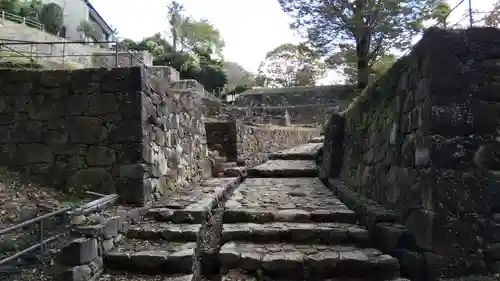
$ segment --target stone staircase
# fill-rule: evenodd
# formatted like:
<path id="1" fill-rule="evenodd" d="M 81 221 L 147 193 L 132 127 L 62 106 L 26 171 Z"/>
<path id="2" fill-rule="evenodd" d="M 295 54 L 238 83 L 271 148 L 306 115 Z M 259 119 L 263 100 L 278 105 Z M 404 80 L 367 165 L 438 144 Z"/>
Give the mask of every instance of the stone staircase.
<path id="1" fill-rule="evenodd" d="M 209 179 L 196 186 L 184 190 L 179 194 L 156 204 L 148 210 L 142 222 L 128 227 L 125 238 L 120 241 L 117 247 L 105 255 L 104 260 L 106 271 L 98 280 L 170 280 L 196 280 L 196 271 L 200 268 L 197 250 L 213 253 L 208 259 L 213 261 L 212 268 L 224 274 L 237 269 L 253 280 L 305 280 L 370 281 L 399 280 L 399 260 L 370 247 L 370 236 L 366 229 L 358 225 L 356 214 L 340 201 L 317 177 L 316 163 L 322 143 L 309 143 L 302 146 L 272 154 L 266 163 L 249 169 L 247 178 L 238 167 L 233 167 L 232 176 L 237 171 L 241 176 Z"/>
<path id="2" fill-rule="evenodd" d="M 204 248 L 218 252 L 219 241 L 210 236 L 220 233 L 222 210 L 218 205 L 225 201 L 232 190 L 241 181 L 241 177 L 229 177 L 227 178 L 212 178 L 182 190 L 177 194 L 155 204 L 147 210 L 142 221 L 127 228 L 125 237 L 121 240 L 113 250 L 104 255 L 103 261 L 106 271 L 98 280 L 122 280 L 151 281 L 156 280 L 167 281 L 191 281 L 193 277 L 193 268 L 198 268 L 194 264 L 195 260 L 195 249 Z M 205 222 L 206 218 L 214 219 L 214 222 Z M 216 210 L 210 217 L 211 210 Z M 236 166 L 233 170 L 239 170 Z M 196 239 L 202 235 L 201 239 Z"/>
<path id="3" fill-rule="evenodd" d="M 223 239 L 225 243 L 220 250 L 220 257 L 223 270 L 239 268 L 260 280 L 362 280 L 370 281 L 395 280 L 399 275 L 399 264 L 396 259 L 377 250 L 369 247 L 370 238 L 367 230 L 357 225 L 357 218 L 354 212 L 346 207 L 317 177 L 316 162 L 318 158 L 318 152 L 322 145 L 317 143 L 310 143 L 298 147 L 272 154 L 266 163 L 248 170 L 248 178 L 240 185 L 236 189 L 225 205 Z"/>

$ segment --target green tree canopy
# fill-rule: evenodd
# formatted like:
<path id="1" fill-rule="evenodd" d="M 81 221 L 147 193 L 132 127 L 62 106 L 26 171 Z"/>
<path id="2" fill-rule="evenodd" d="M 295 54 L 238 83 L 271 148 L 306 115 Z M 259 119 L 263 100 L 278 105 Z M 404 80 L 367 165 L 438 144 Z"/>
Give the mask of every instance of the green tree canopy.
<path id="1" fill-rule="evenodd" d="M 318 54 L 303 44 L 283 44 L 268 52 L 264 61 L 259 68 L 259 80 L 262 84 L 262 79 L 266 80 L 268 86 L 275 87 L 289 87 L 314 85 L 316 81 L 324 75 L 326 71 L 325 65 L 320 59 Z"/>
<path id="2" fill-rule="evenodd" d="M 484 24 L 489 27 L 493 27 L 498 28 L 500 27 L 500 1 L 497 1 L 494 5 L 492 10 L 484 16 L 481 20 L 484 21 Z"/>
<path id="3" fill-rule="evenodd" d="M 201 49 L 211 54 L 215 54 L 220 56 L 223 48 L 225 44 L 222 38 L 220 33 L 207 19 L 195 20 L 187 18 L 182 24 L 180 28 L 181 34 L 181 39 L 184 45 L 186 45 L 190 50 Z"/>
<path id="4" fill-rule="evenodd" d="M 172 1 L 167 7 L 167 19 L 170 25 L 170 31 L 172 39 L 172 43 L 171 45 L 174 51 L 176 51 L 179 43 L 179 38 L 180 28 L 183 23 L 184 19 L 183 15 L 184 9 L 183 5 L 176 1 Z"/>
<path id="5" fill-rule="evenodd" d="M 298 30 L 308 39 L 308 43 L 322 55 L 330 57 L 330 62 L 336 62 L 330 66 L 335 68 L 351 63 L 350 58 L 339 60 L 343 53 L 348 54 L 355 53 L 356 67 L 356 81 L 359 88 L 364 88 L 368 83 L 372 69 L 379 58 L 388 55 L 393 51 L 405 49 L 410 46 L 415 35 L 424 28 L 424 22 L 429 19 L 443 17 L 443 13 L 435 13 L 438 8 L 441 12 L 447 6 L 444 0 L 338 0 L 334 1 L 312 0 L 278 0 L 283 10 L 296 19 L 291 27 Z"/>
<path id="6" fill-rule="evenodd" d="M 0 10 L 3 10 L 9 13 L 28 18 L 34 20 L 38 20 L 39 13 L 42 8 L 43 4 L 41 0 L 0 0 Z"/>
<path id="7" fill-rule="evenodd" d="M 236 89 L 237 87 L 240 91 L 243 88 L 248 89 L 255 86 L 255 79 L 254 74 L 248 71 L 242 66 L 235 62 L 225 61 L 224 64 L 224 69 L 226 73 L 227 79 L 227 83 L 225 88 L 228 92 Z"/>
<path id="8" fill-rule="evenodd" d="M 145 38 L 139 42 L 135 42 L 130 39 L 121 40 L 121 44 L 127 48 L 140 51 L 145 50 L 149 51 L 154 57 L 154 65 L 164 65 L 173 67 L 179 71 L 182 79 L 195 79 L 205 86 L 206 89 L 211 92 L 219 92 L 223 88 L 227 81 L 226 74 L 223 65 L 223 61 L 219 59 L 212 59 L 210 54 L 197 49 L 193 52 L 189 51 L 175 51 L 172 45 L 158 33 L 152 36 Z"/>
<path id="9" fill-rule="evenodd" d="M 63 10 L 58 4 L 54 3 L 49 3 L 45 5 L 44 4 L 39 14 L 39 21 L 43 24 L 46 31 L 53 34 L 58 34 L 63 26 Z"/>
<path id="10" fill-rule="evenodd" d="M 128 39 L 122 40 L 122 45 L 135 50 L 148 50 L 154 57 L 153 64 L 171 66 L 179 71 L 182 79 L 195 79 L 206 87 L 208 91 L 220 93 L 227 81 L 227 78 L 221 53 L 224 43 L 220 33 L 211 23 L 204 19 L 198 20 L 185 16 L 185 9 L 179 2 L 173 1 L 167 8 L 167 17 L 169 24 L 168 30 L 170 34 L 170 42 L 159 33 L 157 33 L 138 42 Z"/>

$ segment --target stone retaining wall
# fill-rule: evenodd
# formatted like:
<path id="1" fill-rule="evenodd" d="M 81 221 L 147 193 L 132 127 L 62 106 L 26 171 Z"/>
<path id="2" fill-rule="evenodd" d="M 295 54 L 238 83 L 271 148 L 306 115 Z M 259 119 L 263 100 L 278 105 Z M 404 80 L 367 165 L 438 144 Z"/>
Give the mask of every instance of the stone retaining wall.
<path id="1" fill-rule="evenodd" d="M 114 192 L 120 169 L 134 162 L 140 156 L 141 130 L 138 121 L 141 111 L 140 97 L 141 83 L 141 70 L 137 68 L 131 69 L 124 68 L 109 70 L 99 69 L 71 71 L 38 71 L 0 70 L 1 87 L 4 91 L 0 98 L 1 111 L 0 134 L 0 164 L 46 180 L 48 184 L 67 189 L 85 187 L 98 192 L 107 194 Z"/>
<path id="2" fill-rule="evenodd" d="M 231 122 L 205 122 L 205 125 L 207 137 L 207 144 L 209 149 L 218 151 L 220 156 L 225 157 L 228 162 L 237 162 L 238 158 L 237 147 L 237 129 L 236 122 Z"/>
<path id="3" fill-rule="evenodd" d="M 240 121 L 222 121 L 212 122 L 205 123 L 207 138 L 207 142 L 210 149 L 218 151 L 220 156 L 224 157 L 229 162 L 241 162 L 251 166 L 262 163 L 267 157 L 269 153 L 306 143 L 313 138 L 319 136 L 321 130 L 317 129 L 301 128 L 274 126 L 264 126 L 262 127 L 247 125 Z"/>
<path id="4" fill-rule="evenodd" d="M 118 192 L 122 200 L 129 203 L 142 204 L 178 188 L 191 181 L 195 181 L 210 174 L 205 137 L 201 107 L 202 102 L 193 92 L 178 90 L 170 92 L 168 83 L 151 75 L 142 68 L 116 68 L 111 70 L 103 69 L 91 69 L 72 71 L 38 71 L 0 70 L 0 87 L 5 90 L 0 99 L 0 164 L 22 172 L 62 189 L 87 189 L 106 194 Z"/>
<path id="5" fill-rule="evenodd" d="M 143 84 L 142 99 L 143 109 L 142 114 L 143 158 L 144 162 L 136 169 L 141 169 L 146 178 L 138 177 L 137 180 L 144 182 L 144 192 L 147 193 L 153 189 L 153 195 L 167 194 L 178 189 L 191 182 L 195 182 L 207 177 L 211 176 L 205 130 L 202 111 L 203 103 L 201 97 L 190 91 L 178 90 L 170 90 L 169 85 L 159 78 L 149 75 Z M 149 197 L 144 201 L 150 201 Z"/>
<path id="6" fill-rule="evenodd" d="M 267 159 L 268 153 L 288 148 L 309 142 L 309 140 L 320 135 L 320 129 L 299 128 L 275 126 L 261 127 L 251 126 L 238 122 L 238 142 L 237 147 L 239 160 L 244 161 L 249 166 L 260 164 Z"/>
<path id="7" fill-rule="evenodd" d="M 355 94 L 354 87 L 346 85 L 330 85 L 326 86 L 298 87 L 273 89 L 267 88 L 249 90 L 236 97 L 235 105 L 239 107 L 249 107 L 249 112 L 261 116 L 267 116 L 264 122 L 268 121 L 274 124 L 284 122 L 284 117 L 287 111 L 292 124 L 297 124 L 324 123 L 326 118 L 333 113 L 343 110 L 349 103 Z"/>
<path id="8" fill-rule="evenodd" d="M 339 169 L 341 178 L 351 191 L 374 200 L 387 208 L 395 211 L 414 237 L 416 246 L 406 258 L 421 262 L 423 267 L 437 263 L 426 261 L 428 256 L 439 259 L 442 266 L 437 271 L 444 276 L 478 274 L 498 271 L 500 240 L 500 189 L 498 171 L 498 136 L 499 106 L 497 74 L 500 70 L 498 60 L 500 53 L 497 46 L 500 41 L 500 31 L 492 28 L 473 28 L 465 31 L 430 29 L 409 55 L 399 60 L 388 73 L 363 93 L 344 114 L 345 119 L 333 117 L 340 122 L 330 123 L 329 132 L 343 133 L 334 128 L 345 122 L 344 135 L 338 136 L 326 133 L 325 146 L 325 159 L 330 159 L 323 166 L 323 178 L 335 176 Z M 337 153 L 340 143 L 331 139 L 343 140 L 343 156 Z"/>

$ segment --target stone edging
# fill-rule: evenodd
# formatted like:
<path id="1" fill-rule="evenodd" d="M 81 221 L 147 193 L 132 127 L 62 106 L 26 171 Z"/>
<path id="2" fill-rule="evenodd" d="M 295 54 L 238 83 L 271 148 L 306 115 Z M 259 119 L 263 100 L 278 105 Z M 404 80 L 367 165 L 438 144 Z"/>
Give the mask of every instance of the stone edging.
<path id="1" fill-rule="evenodd" d="M 103 271 L 103 255 L 113 249 L 115 244 L 123 237 L 123 233 L 128 224 L 138 222 L 142 217 L 148 206 L 138 208 L 134 208 L 118 207 L 116 211 L 111 214 L 104 212 L 99 214 L 95 213 L 85 217 L 77 224 L 70 226 L 70 240 L 60 251 L 57 258 L 56 269 L 56 280 L 65 281 L 78 281 L 95 280 Z"/>
<path id="2" fill-rule="evenodd" d="M 414 234 L 404 225 L 401 222 L 400 216 L 395 212 L 385 208 L 373 200 L 366 198 L 351 190 L 341 181 L 337 179 L 328 179 L 328 183 L 325 183 L 346 206 L 355 211 L 361 224 L 367 227 L 369 232 L 372 245 L 380 250 L 397 258 L 400 262 L 401 272 L 402 276 L 415 281 L 420 280 L 430 281 L 438 279 L 437 275 L 442 265 L 441 260 L 441 256 L 418 247 L 416 241 Z"/>
<path id="3" fill-rule="evenodd" d="M 194 264 L 192 281 L 213 280 L 221 280 L 220 271 L 221 264 L 219 258 L 219 252 L 222 245 L 223 233 L 223 216 L 226 202 L 240 183 L 243 182 L 247 175 L 245 167 L 229 167 L 225 169 L 226 178 L 235 176 L 236 180 L 234 183 L 227 185 L 227 187 L 215 196 L 209 210 L 203 220 L 197 235 L 197 241 L 193 264 Z M 206 237 L 209 237 L 207 242 Z"/>

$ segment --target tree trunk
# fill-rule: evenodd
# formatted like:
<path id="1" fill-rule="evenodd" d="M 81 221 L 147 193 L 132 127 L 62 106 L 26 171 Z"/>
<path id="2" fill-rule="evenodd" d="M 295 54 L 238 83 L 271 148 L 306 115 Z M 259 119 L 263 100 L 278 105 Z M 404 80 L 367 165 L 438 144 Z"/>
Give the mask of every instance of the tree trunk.
<path id="1" fill-rule="evenodd" d="M 357 74 L 357 89 L 364 89 L 368 85 L 369 79 L 369 64 L 368 62 L 369 44 L 370 39 L 369 36 L 363 35 L 359 40 L 357 44 L 356 49 L 358 59 L 357 66 L 358 73 Z"/>
<path id="2" fill-rule="evenodd" d="M 357 64 L 357 89 L 364 89 L 368 85 L 369 79 L 369 68 L 368 57 L 370 45 L 371 35 L 370 29 L 366 24 L 364 20 L 364 9 L 366 5 L 366 0 L 356 0 L 355 5 L 354 14 L 356 21 L 356 53 L 358 61 Z"/>
<path id="3" fill-rule="evenodd" d="M 177 32 L 174 31 L 172 35 L 172 45 L 173 53 L 176 53 L 177 49 L 178 40 L 177 36 Z"/>

